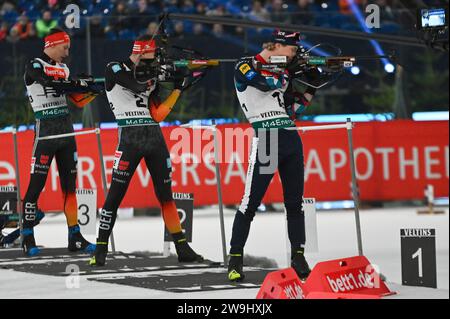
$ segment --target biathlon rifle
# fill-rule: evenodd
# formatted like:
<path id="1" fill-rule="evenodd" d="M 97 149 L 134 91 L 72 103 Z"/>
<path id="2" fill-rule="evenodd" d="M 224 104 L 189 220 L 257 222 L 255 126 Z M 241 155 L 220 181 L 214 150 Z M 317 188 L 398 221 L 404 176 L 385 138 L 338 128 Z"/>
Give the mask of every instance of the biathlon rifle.
<path id="1" fill-rule="evenodd" d="M 149 73 L 152 78 L 158 76 L 162 82 L 173 82 L 178 79 L 190 76 L 193 80 L 187 85 L 190 87 L 206 75 L 206 71 L 211 68 L 219 66 L 221 62 L 228 62 L 228 60 L 220 59 L 210 59 L 205 57 L 197 51 L 169 44 L 169 36 L 165 30 L 165 23 L 168 18 L 167 13 L 160 16 L 159 25 L 156 32 L 152 36 L 152 40 L 158 40 L 158 44 L 154 62 L 148 66 L 150 68 L 142 79 L 136 72 L 136 67 L 134 70 L 134 76 L 137 81 L 142 84 L 147 82 Z M 105 78 L 98 78 L 94 79 L 91 77 L 83 75 L 83 79 L 88 81 L 90 86 L 92 85 L 95 89 L 91 92 L 81 93 L 73 93 L 68 96 L 69 100 L 76 106 L 81 108 L 92 102 L 97 96 L 104 93 L 104 89 L 98 89 L 104 86 Z"/>
<path id="2" fill-rule="evenodd" d="M 94 79 L 92 76 L 84 75 L 86 74 L 82 74 L 77 76 L 78 80 L 83 81 L 87 86 L 87 92 L 79 93 L 71 93 L 67 95 L 69 101 L 73 103 L 76 107 L 82 108 L 93 101 L 97 96 L 105 93 L 104 85 L 105 79 L 103 78 Z"/>
<path id="3" fill-rule="evenodd" d="M 207 70 L 220 65 L 221 62 L 226 62 L 229 60 L 221 59 L 211 59 L 206 57 L 198 51 L 181 47 L 176 45 L 172 45 L 169 40 L 170 38 L 166 30 L 166 22 L 168 19 L 168 14 L 162 14 L 159 19 L 159 24 L 157 30 L 152 36 L 152 40 L 158 41 L 154 64 L 151 66 L 156 72 L 158 77 L 160 76 L 162 82 L 172 82 L 180 78 L 190 76 L 194 78 L 194 82 L 189 85 L 191 85 L 195 83 L 206 75 Z"/>
<path id="4" fill-rule="evenodd" d="M 268 64 L 264 64 L 260 62 L 256 62 L 256 69 L 278 74 L 284 73 L 286 69 L 290 70 L 290 74 L 293 79 L 306 85 L 317 89 L 322 87 L 337 80 L 347 68 L 351 68 L 360 62 L 366 60 L 377 60 L 384 59 L 395 60 L 395 52 L 387 55 L 354 56 L 346 55 L 342 55 L 341 50 L 333 46 L 325 44 L 319 44 L 307 50 L 303 46 L 299 46 L 296 57 L 289 63 L 286 56 L 272 56 Z M 337 52 L 335 55 L 326 56 L 310 55 L 312 50 L 324 46 L 328 46 Z M 303 77 L 313 68 L 317 68 L 320 72 L 319 79 L 311 83 Z"/>

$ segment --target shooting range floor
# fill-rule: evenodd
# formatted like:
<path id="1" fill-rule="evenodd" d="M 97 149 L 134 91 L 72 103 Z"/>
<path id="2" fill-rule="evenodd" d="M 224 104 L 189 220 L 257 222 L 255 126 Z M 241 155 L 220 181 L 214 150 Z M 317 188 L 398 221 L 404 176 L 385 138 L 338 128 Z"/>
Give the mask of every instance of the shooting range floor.
<path id="1" fill-rule="evenodd" d="M 273 270 L 260 265 L 246 267 L 247 281 L 231 285 L 226 279 L 226 271 L 216 262 L 207 262 L 200 264 L 179 264 L 175 257 L 164 258 L 154 254 L 163 254 L 163 223 L 161 217 L 140 217 L 129 219 L 118 219 L 114 230 L 117 253 L 109 258 L 107 266 L 100 268 L 87 267 L 88 255 L 70 253 L 64 248 L 53 249 L 67 245 L 67 231 L 64 215 L 49 214 L 35 230 L 37 243 L 49 249 L 44 249 L 41 255 L 32 259 L 23 257 L 19 249 L 0 249 L 0 298 L 157 298 L 202 299 L 254 299 L 266 274 Z M 361 222 L 364 252 L 367 258 L 378 267 L 387 280 L 388 287 L 399 294 L 387 298 L 449 298 L 449 222 L 448 207 L 443 215 L 418 215 L 415 208 L 361 210 Z M 436 228 L 437 269 L 438 289 L 401 286 L 400 237 L 400 228 Z M 316 262 L 357 255 L 354 215 L 352 211 L 329 211 L 317 213 L 319 252 L 306 253 L 311 268 Z M 254 220 L 245 253 L 249 255 L 268 258 L 276 262 L 281 269 L 287 266 L 284 214 L 276 213 L 259 213 Z M 209 260 L 222 261 L 222 253 L 219 221 L 216 207 L 194 210 L 194 233 L 192 246 Z M 227 209 L 225 213 L 225 228 L 228 243 L 235 211 Z M 74 288 L 73 276 L 67 276 L 71 269 L 68 265 L 79 266 L 79 288 Z M 88 240 L 95 241 L 95 235 L 87 235 Z M 150 254 L 138 253 L 146 251 L 157 252 Z"/>

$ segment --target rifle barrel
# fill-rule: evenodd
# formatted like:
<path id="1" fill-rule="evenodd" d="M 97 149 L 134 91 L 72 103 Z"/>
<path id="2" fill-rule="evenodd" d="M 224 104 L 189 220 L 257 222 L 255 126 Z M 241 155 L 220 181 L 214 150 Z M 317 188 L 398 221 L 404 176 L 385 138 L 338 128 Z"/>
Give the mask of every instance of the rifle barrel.
<path id="1" fill-rule="evenodd" d="M 221 63 L 234 63 L 238 61 L 238 59 L 213 59 L 211 60 L 216 60 L 220 62 Z"/>

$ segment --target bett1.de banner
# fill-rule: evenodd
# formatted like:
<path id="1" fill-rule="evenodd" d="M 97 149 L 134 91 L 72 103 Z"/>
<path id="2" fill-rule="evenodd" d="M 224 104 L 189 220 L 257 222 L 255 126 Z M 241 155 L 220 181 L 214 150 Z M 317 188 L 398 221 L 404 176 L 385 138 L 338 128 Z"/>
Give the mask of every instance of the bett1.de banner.
<path id="1" fill-rule="evenodd" d="M 435 197 L 449 197 L 449 121 L 418 122 L 398 120 L 399 121 L 355 123 L 353 134 L 357 176 L 361 201 L 411 200 L 424 198 L 424 189 L 429 183 L 435 187 Z M 173 188 L 175 192 L 195 193 L 195 205 L 217 204 L 218 200 L 216 187 L 213 134 L 211 130 L 195 130 L 177 127 L 164 127 L 162 130 L 171 155 Z M 349 163 L 347 131 L 343 129 L 300 133 L 304 147 L 305 179 L 305 197 L 314 197 L 318 201 L 351 200 L 351 176 Z M 218 125 L 219 157 L 224 204 L 239 204 L 244 192 L 246 173 L 254 130 L 248 125 Z M 97 188 L 99 208 L 103 205 L 104 199 L 102 187 L 100 162 L 95 134 L 76 136 L 78 151 L 78 173 L 77 188 Z M 136 171 L 121 206 L 139 208 L 159 206 L 154 192 L 150 174 L 142 160 Z M 57 167 L 53 159 L 47 181 L 38 203 L 40 208 L 46 211 L 61 211 L 62 199 Z M 0 134 L 0 185 L 16 185 L 12 134 Z M 18 148 L 21 179 L 21 194 L 23 199 L 30 177 L 34 131 L 18 132 Z M 103 129 L 101 135 L 108 186 L 111 181 L 111 175 L 118 140 L 117 129 Z M 279 175 L 276 173 L 263 202 L 283 202 L 283 193 Z M 303 126 L 318 125 L 314 123 L 301 122 Z"/>

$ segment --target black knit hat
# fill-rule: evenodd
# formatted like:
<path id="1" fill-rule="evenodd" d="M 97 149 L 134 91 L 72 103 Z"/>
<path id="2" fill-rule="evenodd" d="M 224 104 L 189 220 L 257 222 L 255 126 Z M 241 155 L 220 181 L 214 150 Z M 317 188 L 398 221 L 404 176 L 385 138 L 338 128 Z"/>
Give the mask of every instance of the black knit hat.
<path id="1" fill-rule="evenodd" d="M 279 30 L 275 30 L 272 35 L 272 42 L 287 45 L 295 46 L 299 45 L 297 44 L 300 40 L 300 33 L 298 32 L 292 32 Z"/>

